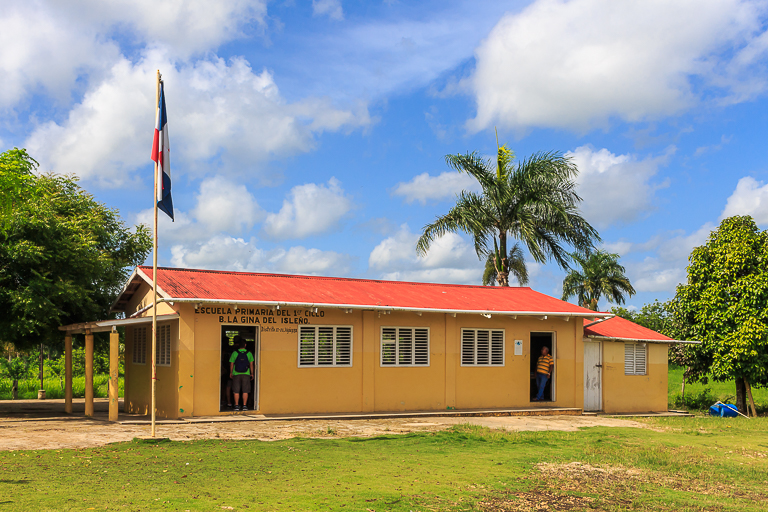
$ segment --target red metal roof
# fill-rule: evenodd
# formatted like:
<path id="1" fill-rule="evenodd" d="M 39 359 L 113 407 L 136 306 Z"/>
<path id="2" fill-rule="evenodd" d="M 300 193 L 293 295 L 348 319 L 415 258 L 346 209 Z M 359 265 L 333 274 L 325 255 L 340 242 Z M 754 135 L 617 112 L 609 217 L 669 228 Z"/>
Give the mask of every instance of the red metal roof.
<path id="1" fill-rule="evenodd" d="M 255 302 L 304 305 L 387 308 L 413 310 L 435 310 L 480 312 L 531 313 L 592 317 L 605 315 L 554 298 L 525 287 L 499 287 L 403 282 L 342 278 L 185 269 L 181 268 L 158 268 L 158 287 L 166 299 L 198 299 L 202 302 L 209 301 Z M 151 282 L 153 268 L 143 265 L 136 270 Z"/>
<path id="2" fill-rule="evenodd" d="M 596 322 L 588 327 L 586 326 L 592 322 L 585 320 L 584 336 L 596 336 L 601 337 L 632 340 L 661 341 L 675 341 L 670 338 L 652 330 L 620 317 L 616 316 L 605 320 Z"/>

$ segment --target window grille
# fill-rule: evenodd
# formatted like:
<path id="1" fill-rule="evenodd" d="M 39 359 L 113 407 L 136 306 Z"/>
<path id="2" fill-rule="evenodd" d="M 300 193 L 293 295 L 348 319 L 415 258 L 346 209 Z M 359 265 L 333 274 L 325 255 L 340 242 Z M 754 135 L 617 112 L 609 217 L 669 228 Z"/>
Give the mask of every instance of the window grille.
<path id="1" fill-rule="evenodd" d="M 381 366 L 429 366 L 429 328 L 395 327 L 382 327 L 381 336 Z"/>
<path id="2" fill-rule="evenodd" d="M 135 364 L 146 364 L 147 346 L 147 327 L 133 327 L 133 355 L 132 362 Z"/>
<path id="3" fill-rule="evenodd" d="M 156 350 L 156 365 L 161 366 L 171 366 L 171 326 L 167 324 L 158 326 Z"/>
<path id="4" fill-rule="evenodd" d="M 303 326 L 299 328 L 298 353 L 298 366 L 303 367 L 352 366 L 352 326 Z"/>
<path id="5" fill-rule="evenodd" d="M 625 342 L 625 375 L 647 375 L 647 345 L 644 343 Z"/>
<path id="6" fill-rule="evenodd" d="M 472 329 L 462 329 L 461 334 L 461 366 L 504 366 L 504 330 Z"/>

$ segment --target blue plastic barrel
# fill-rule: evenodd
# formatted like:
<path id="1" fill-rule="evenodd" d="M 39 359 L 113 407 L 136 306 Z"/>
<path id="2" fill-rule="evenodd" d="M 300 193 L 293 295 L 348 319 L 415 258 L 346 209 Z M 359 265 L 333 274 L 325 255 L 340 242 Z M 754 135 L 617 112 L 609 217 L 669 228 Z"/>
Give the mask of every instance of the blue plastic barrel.
<path id="1" fill-rule="evenodd" d="M 711 416 L 728 417 L 738 417 L 738 411 L 737 407 L 733 404 L 717 404 L 709 407 L 709 413 Z"/>

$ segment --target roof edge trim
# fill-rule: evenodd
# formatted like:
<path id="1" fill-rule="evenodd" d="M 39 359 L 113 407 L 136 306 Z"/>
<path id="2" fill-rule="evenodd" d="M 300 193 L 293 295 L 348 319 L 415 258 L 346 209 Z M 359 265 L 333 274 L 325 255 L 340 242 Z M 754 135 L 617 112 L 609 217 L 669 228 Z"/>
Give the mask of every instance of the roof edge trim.
<path id="1" fill-rule="evenodd" d="M 149 276 L 145 274 L 144 270 L 140 266 L 136 269 L 140 271 L 140 275 L 151 288 L 153 285 L 153 280 Z M 157 287 L 157 291 L 160 296 L 165 299 L 169 299 L 169 295 L 164 291 L 162 289 L 158 284 Z"/>
<path id="2" fill-rule="evenodd" d="M 671 339 L 665 340 L 643 339 L 637 338 L 632 338 L 614 337 L 593 335 L 585 334 L 584 337 L 597 340 L 605 341 L 638 342 L 648 343 L 665 344 L 701 344 L 701 341 L 695 341 L 675 340 Z"/>
<path id="3" fill-rule="evenodd" d="M 560 312 L 534 311 L 515 311 L 477 310 L 443 309 L 408 307 L 400 307 L 373 305 L 318 303 L 306 303 L 273 301 L 231 300 L 196 298 L 174 298 L 168 297 L 163 300 L 169 302 L 219 304 L 233 305 L 248 304 L 270 306 L 309 308 L 319 307 L 328 308 L 385 311 L 412 311 L 436 313 L 479 314 L 514 316 L 541 316 L 564 317 L 595 318 L 610 318 L 613 314 L 600 313 Z"/>

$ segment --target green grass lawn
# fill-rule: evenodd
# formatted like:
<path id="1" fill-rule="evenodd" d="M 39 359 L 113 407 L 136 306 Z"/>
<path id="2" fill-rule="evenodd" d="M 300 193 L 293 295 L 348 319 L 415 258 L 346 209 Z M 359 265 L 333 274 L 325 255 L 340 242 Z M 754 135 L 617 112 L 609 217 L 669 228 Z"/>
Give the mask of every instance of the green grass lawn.
<path id="1" fill-rule="evenodd" d="M 295 439 L 277 442 L 211 440 L 207 441 L 153 443 L 134 441 L 94 449 L 0 452 L 0 507 L 9 510 L 343 510 L 366 511 L 488 510 L 697 510 L 754 511 L 768 509 L 768 419 L 665 418 L 649 420 L 654 429 L 592 428 L 577 432 L 535 432 L 509 433 L 461 425 L 448 432 L 358 439 Z"/>
<path id="2" fill-rule="evenodd" d="M 706 408 L 713 403 L 718 400 L 728 403 L 735 403 L 735 385 L 734 381 L 726 382 L 717 382 L 710 380 L 708 384 L 686 383 L 686 403 L 688 408 L 701 409 Z M 683 406 L 680 397 L 684 369 L 670 367 L 668 375 L 668 402 L 671 408 Z M 753 388 L 752 391 L 758 413 L 768 412 L 768 388 Z"/>

